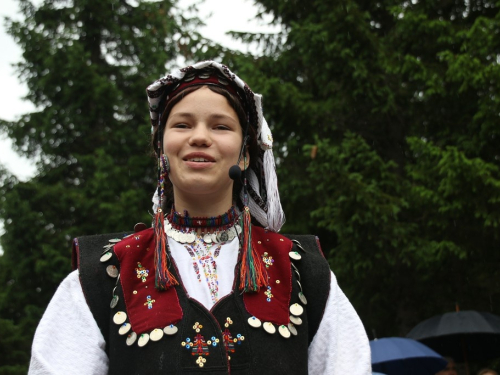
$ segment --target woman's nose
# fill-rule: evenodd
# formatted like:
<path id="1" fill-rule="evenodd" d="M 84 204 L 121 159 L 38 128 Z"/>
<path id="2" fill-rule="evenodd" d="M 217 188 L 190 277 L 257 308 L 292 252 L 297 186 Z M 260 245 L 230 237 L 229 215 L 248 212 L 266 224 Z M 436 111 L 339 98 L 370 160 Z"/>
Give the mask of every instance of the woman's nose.
<path id="1" fill-rule="evenodd" d="M 195 146 L 205 146 L 207 147 L 211 145 L 212 141 L 211 137 L 210 130 L 205 124 L 197 124 L 192 130 L 191 136 L 189 140 L 189 144 Z"/>

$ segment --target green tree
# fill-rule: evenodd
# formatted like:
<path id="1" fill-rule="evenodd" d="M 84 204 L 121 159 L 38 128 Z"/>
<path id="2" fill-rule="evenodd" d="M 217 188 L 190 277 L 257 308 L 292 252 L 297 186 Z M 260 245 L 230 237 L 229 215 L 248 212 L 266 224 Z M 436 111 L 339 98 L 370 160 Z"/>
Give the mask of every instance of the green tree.
<path id="1" fill-rule="evenodd" d="M 23 59 L 17 66 L 20 77 L 28 85 L 27 99 L 35 104 L 37 111 L 22 116 L 16 121 L 0 123 L 0 129 L 13 139 L 18 151 L 37 162 L 37 175 L 26 182 L 19 182 L 2 169 L 0 216 L 5 225 L 5 234 L 0 238 L 4 254 L 0 258 L 0 330 L 0 347 L 10 349 L 0 360 L 0 373 L 26 373 L 32 336 L 41 315 L 59 283 L 71 270 L 71 239 L 79 235 L 130 230 L 137 221 L 150 222 L 151 198 L 156 183 L 154 161 L 149 158 L 149 122 L 145 86 L 166 72 L 165 63 L 170 64 L 182 57 L 189 58 L 204 40 L 193 30 L 199 21 L 183 16 L 173 1 L 61 0 L 46 0 L 38 7 L 26 0 L 19 0 L 24 20 L 20 22 L 7 20 L 8 31 L 23 50 Z"/>
<path id="2" fill-rule="evenodd" d="M 287 213 L 286 232 L 310 232 L 318 234 L 334 271 L 360 314 L 370 336 L 405 335 L 416 323 L 433 315 L 453 310 L 457 302 L 461 308 L 500 312 L 499 273 L 500 177 L 498 57 L 500 44 L 495 36 L 500 30 L 499 4 L 494 2 L 377 1 L 348 0 L 337 2 L 315 0 L 306 4 L 296 1 L 258 0 L 263 13 L 272 14 L 284 31 L 280 35 L 234 34 L 248 42 L 262 43 L 264 54 L 255 58 L 254 65 L 240 63 L 251 86 L 256 87 L 264 94 L 266 115 L 273 128 L 277 154 L 281 194 Z"/>

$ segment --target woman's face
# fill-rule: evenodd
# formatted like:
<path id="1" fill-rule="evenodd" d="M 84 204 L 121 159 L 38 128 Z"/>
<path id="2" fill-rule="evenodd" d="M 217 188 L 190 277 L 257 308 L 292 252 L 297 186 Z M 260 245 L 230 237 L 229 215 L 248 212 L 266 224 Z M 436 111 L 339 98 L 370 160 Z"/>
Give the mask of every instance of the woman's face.
<path id="1" fill-rule="evenodd" d="M 242 129 L 236 112 L 229 104 L 225 97 L 212 91 L 208 87 L 204 86 L 188 94 L 172 108 L 166 122 L 164 133 L 164 152 L 170 161 L 170 179 L 173 185 L 174 197 L 181 195 L 185 198 L 204 195 L 208 197 L 211 195 L 220 199 L 224 198 L 232 200 L 232 190 L 233 182 L 229 177 L 228 173 L 231 166 L 236 164 L 242 144 Z M 243 159 L 239 165 L 243 169 Z"/>

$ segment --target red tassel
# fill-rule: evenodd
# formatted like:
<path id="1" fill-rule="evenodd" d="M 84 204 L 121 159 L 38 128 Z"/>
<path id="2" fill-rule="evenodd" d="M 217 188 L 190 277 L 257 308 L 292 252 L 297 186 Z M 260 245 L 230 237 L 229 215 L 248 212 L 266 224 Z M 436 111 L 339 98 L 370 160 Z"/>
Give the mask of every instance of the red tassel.
<path id="1" fill-rule="evenodd" d="M 262 287 L 268 287 L 268 278 L 265 266 L 257 251 L 252 248 L 251 241 L 251 218 L 248 206 L 244 207 L 244 211 L 242 215 L 243 240 L 242 253 L 242 258 L 240 272 L 240 290 L 244 292 L 256 292 Z"/>
<path id="2" fill-rule="evenodd" d="M 164 227 L 164 216 L 161 208 L 158 208 L 155 218 L 155 256 L 154 260 L 155 264 L 155 287 L 160 290 L 165 290 L 174 285 L 178 285 L 178 282 L 175 278 L 169 271 L 167 261 L 168 257 L 167 252 L 168 242 Z"/>

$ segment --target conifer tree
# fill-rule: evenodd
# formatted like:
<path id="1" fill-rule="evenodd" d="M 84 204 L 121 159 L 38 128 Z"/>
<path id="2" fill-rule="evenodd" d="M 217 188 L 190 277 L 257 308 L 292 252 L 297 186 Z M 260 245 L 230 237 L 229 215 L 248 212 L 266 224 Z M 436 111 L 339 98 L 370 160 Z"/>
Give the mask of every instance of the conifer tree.
<path id="1" fill-rule="evenodd" d="M 311 1 L 306 5 L 299 1 L 258 0 L 263 13 L 272 14 L 284 31 L 280 35 L 234 34 L 248 42 L 259 42 L 266 52 L 255 60 L 255 64 L 241 63 L 251 87 L 257 87 L 264 95 L 264 106 L 277 146 L 281 196 L 287 212 L 286 232 L 318 233 L 335 274 L 360 314 L 370 336 L 376 331 L 378 336 L 406 335 L 416 323 L 433 315 L 454 310 L 457 302 L 462 309 L 474 309 L 500 313 L 499 275 L 500 217 L 500 147 L 498 66 L 499 42 L 495 36 L 500 30 L 498 3 L 486 1 L 448 2 L 422 1 Z"/>

